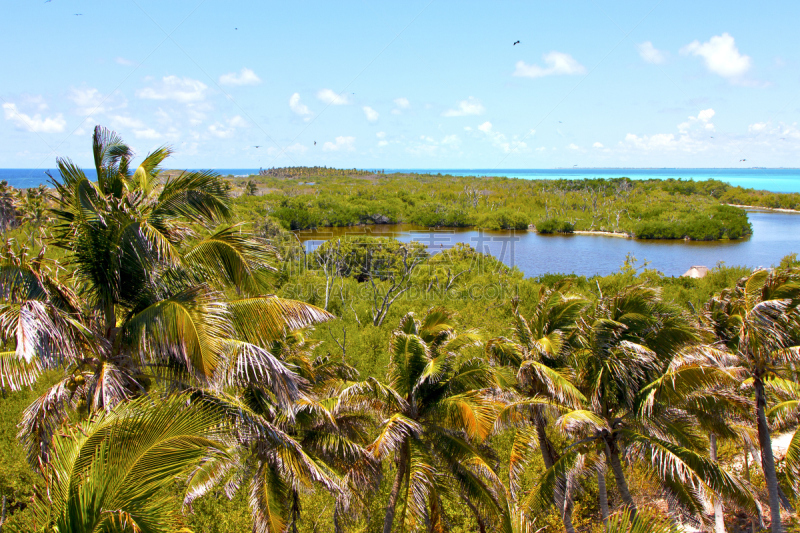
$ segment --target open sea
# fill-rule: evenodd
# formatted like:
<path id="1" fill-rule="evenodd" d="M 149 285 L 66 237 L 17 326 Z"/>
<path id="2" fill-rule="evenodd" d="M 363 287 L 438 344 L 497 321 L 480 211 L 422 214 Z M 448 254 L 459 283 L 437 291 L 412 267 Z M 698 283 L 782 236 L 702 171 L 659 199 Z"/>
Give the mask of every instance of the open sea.
<path id="1" fill-rule="evenodd" d="M 800 168 L 744 168 L 703 168 L 699 169 L 683 168 L 661 168 L 655 169 L 629 168 L 583 168 L 561 169 L 434 169 L 430 168 L 410 169 L 387 169 L 381 169 L 387 173 L 413 173 L 448 174 L 458 176 L 500 176 L 527 179 L 573 179 L 626 177 L 636 180 L 673 178 L 677 179 L 702 181 L 712 179 L 723 181 L 735 186 L 778 192 L 800 192 Z M 18 188 L 34 187 L 47 182 L 46 169 L 0 169 L 0 180 L 5 180 L 11 185 Z M 215 169 L 222 175 L 244 176 L 257 173 L 259 169 Z M 94 172 L 87 168 L 85 171 L 90 178 L 94 177 Z M 50 169 L 51 173 L 57 174 L 56 170 Z"/>

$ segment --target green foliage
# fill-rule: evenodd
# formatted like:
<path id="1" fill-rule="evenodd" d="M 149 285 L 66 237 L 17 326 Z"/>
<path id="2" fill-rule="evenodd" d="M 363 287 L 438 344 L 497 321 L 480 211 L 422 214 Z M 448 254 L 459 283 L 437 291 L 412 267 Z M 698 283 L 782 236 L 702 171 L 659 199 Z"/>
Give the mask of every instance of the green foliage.
<path id="1" fill-rule="evenodd" d="M 458 177 L 447 175 L 391 174 L 321 168 L 272 169 L 264 174 L 239 181 L 243 194 L 234 201 L 234 211 L 249 221 L 268 215 L 278 220 L 287 230 L 376 224 L 409 223 L 425 227 L 468 227 L 525 230 L 533 221 L 540 233 L 583 231 L 625 232 L 639 238 L 710 240 L 743 238 L 752 232 L 743 209 L 728 206 L 723 194 L 732 187 L 719 181 L 700 182 L 679 180 L 633 181 L 627 178 L 571 180 L 529 180 L 487 177 Z M 250 184 L 256 182 L 264 195 L 255 197 L 246 194 Z M 755 203 L 760 197 L 758 191 L 751 191 Z"/>
<path id="2" fill-rule="evenodd" d="M 543 220 L 535 224 L 537 232 L 541 234 L 562 233 L 573 233 L 575 228 L 574 224 L 570 222 L 551 218 L 552 219 Z"/>
<path id="3" fill-rule="evenodd" d="M 287 229 L 406 222 L 429 226 L 475 225 L 493 229 L 524 229 L 534 220 L 540 233 L 591 230 L 630 232 L 649 238 L 736 239 L 750 233 L 745 212 L 719 204 L 735 189 L 720 182 L 599 180 L 537 182 L 507 179 L 401 175 L 320 168 L 273 169 L 226 185 L 201 175 L 220 202 L 168 202 L 169 217 L 150 216 L 176 173 L 156 171 L 160 152 L 141 171 L 128 172 L 125 147 L 110 137 L 101 181 L 93 191 L 65 161 L 64 170 L 83 184 L 61 196 L 77 200 L 56 214 L 60 250 L 49 247 L 36 259 L 54 226 L 53 220 L 35 221 L 40 198 L 34 192 L 22 226 L 11 231 L 32 247 L 6 246 L 0 283 L 16 280 L 1 311 L 9 321 L 17 305 L 53 304 L 37 319 L 83 327 L 49 343 L 42 353 L 77 342 L 87 359 L 63 351 L 75 363 L 63 374 L 47 370 L 28 390 L 35 369 L 18 357 L 18 337 L 5 330 L 0 363 L 6 395 L 0 402 L 0 489 L 11 505 L 4 531 L 34 531 L 32 499 L 77 452 L 83 478 L 113 488 L 102 495 L 78 482 L 73 490 L 84 499 L 125 493 L 147 497 L 123 501 L 159 526 L 213 533 L 257 530 L 332 531 L 335 515 L 343 532 L 380 531 L 395 480 L 400 480 L 395 526 L 455 532 L 563 532 L 563 518 L 553 503 L 564 497 L 556 483 L 569 478 L 572 522 L 579 532 L 601 532 L 597 469 L 616 456 L 641 513 L 633 519 L 612 468 L 605 475 L 614 531 L 670 530 L 661 512 L 641 504 L 662 500 L 669 489 L 685 510 L 702 511 L 686 485 L 725 493 L 728 512 L 752 512 L 741 470 L 741 435 L 752 439 L 752 385 L 738 386 L 743 366 L 774 376 L 765 386 L 772 424 L 794 428 L 800 397 L 791 342 L 800 343 L 795 319 L 797 256 L 786 256 L 774 276 L 719 264 L 703 279 L 667 277 L 629 256 L 618 273 L 591 278 L 553 273 L 533 280 L 464 244 L 428 256 L 424 246 L 384 237 L 340 236 L 307 253 Z M 228 415 L 178 437 L 187 457 L 168 465 L 170 445 L 161 446 L 156 463 L 165 469 L 123 487 L 115 480 L 124 469 L 141 431 L 158 447 L 159 432 L 201 397 Z M 375 325 L 373 284 L 386 288 L 406 253 L 422 260 L 382 322 Z M 168 241 L 147 230 L 142 234 L 159 252 L 115 255 L 126 241 L 120 225 L 131 218 L 151 223 Z M 36 471 L 27 464 L 17 422 L 28 436 L 37 421 L 55 459 Z M 755 357 L 737 344 L 736 326 L 749 326 L 748 340 L 769 331 L 781 334 L 782 344 Z M 132 412 L 142 421 L 161 416 L 157 425 L 127 425 L 127 442 L 95 437 L 101 425 Z M 799 443 L 777 467 L 786 493 L 800 475 Z M 62 502 L 46 508 L 38 495 L 36 513 L 75 530 Z M 157 415 L 171 388 L 195 391 L 167 416 Z M 712 427 L 722 431 L 718 465 L 708 459 L 706 432 Z M 81 194 L 89 194 L 106 225 L 93 216 L 81 219 Z M 22 412 L 33 400 L 54 401 L 42 419 Z M 766 499 L 766 478 L 751 463 L 752 483 Z M 107 335 L 123 349 L 108 356 L 97 336 Z M 313 329 L 303 327 L 332 317 L 306 304 L 325 304 L 335 318 Z M 738 368 L 711 368 L 735 357 L 747 359 Z M 113 268 L 132 256 L 125 265 L 126 287 Z M 96 309 L 105 297 L 112 301 L 108 317 Z M 51 260 L 70 257 L 67 273 Z M 216 227 L 228 215 L 241 225 Z M 714 350 L 690 351 L 713 342 Z"/>

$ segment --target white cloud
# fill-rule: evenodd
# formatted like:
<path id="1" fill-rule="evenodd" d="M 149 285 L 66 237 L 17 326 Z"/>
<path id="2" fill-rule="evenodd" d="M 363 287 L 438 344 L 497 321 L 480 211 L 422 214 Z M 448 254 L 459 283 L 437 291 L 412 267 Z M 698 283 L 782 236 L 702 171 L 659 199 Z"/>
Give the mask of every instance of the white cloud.
<path id="1" fill-rule="evenodd" d="M 304 120 L 309 120 L 308 116 L 312 114 L 312 113 L 307 106 L 301 103 L 299 93 L 294 93 L 289 100 L 289 106 L 292 111 L 296 114 L 307 118 Z"/>
<path id="2" fill-rule="evenodd" d="M 661 133 L 640 136 L 631 133 L 627 134 L 623 143 L 621 143 L 622 148 L 632 148 L 642 151 L 681 151 L 691 153 L 696 153 L 707 150 L 711 147 L 708 133 L 714 130 L 714 126 L 710 121 L 715 115 L 715 111 L 710 108 L 700 111 L 696 116 L 690 116 L 687 121 L 678 125 L 678 135 L 671 133 Z"/>
<path id="3" fill-rule="evenodd" d="M 552 75 L 574 75 L 587 73 L 585 67 L 580 64 L 569 54 L 553 51 L 543 55 L 543 58 L 547 66 L 543 67 L 536 65 L 529 65 L 522 61 L 517 62 L 516 69 L 512 75 L 522 77 L 536 78 Z"/>
<path id="4" fill-rule="evenodd" d="M 524 151 L 528 148 L 526 143 L 520 140 L 519 141 L 515 135 L 510 142 L 505 135 L 494 130 L 491 122 L 487 121 L 477 127 L 477 129 L 481 132 L 489 139 L 490 139 L 493 145 L 505 153 L 509 153 L 512 151 Z"/>
<path id="5" fill-rule="evenodd" d="M 389 143 L 388 141 L 384 140 L 380 140 L 378 143 L 378 147 L 383 147 L 388 145 Z"/>
<path id="6" fill-rule="evenodd" d="M 393 100 L 396 107 L 395 109 L 392 109 L 391 113 L 397 115 L 401 114 L 403 109 L 404 110 L 410 109 L 411 105 L 409 100 L 404 97 L 400 97 Z"/>
<path id="7" fill-rule="evenodd" d="M 372 108 L 368 106 L 365 106 L 362 108 L 365 114 L 368 121 L 373 122 L 377 121 L 379 117 L 379 113 Z"/>
<path id="8" fill-rule="evenodd" d="M 330 89 L 322 89 L 317 92 L 317 98 L 323 102 L 330 105 L 346 105 L 351 103 L 346 95 L 341 95 L 336 93 Z"/>
<path id="9" fill-rule="evenodd" d="M 122 57 L 116 57 L 115 60 L 116 63 L 123 66 L 135 66 L 138 64 L 135 62 Z"/>
<path id="10" fill-rule="evenodd" d="M 697 40 L 687 45 L 680 50 L 681 54 L 686 55 L 701 56 L 704 60 L 705 64 L 709 71 L 732 80 L 742 77 L 752 66 L 752 61 L 749 56 L 740 54 L 733 37 L 726 32 L 719 36 L 714 36 L 708 41 L 702 44 Z"/>
<path id="11" fill-rule="evenodd" d="M 350 151 L 355 150 L 354 144 L 355 140 L 355 137 L 349 136 L 339 136 L 335 138 L 335 142 L 325 142 L 323 146 L 323 151 L 335 151 L 346 150 Z"/>
<path id="12" fill-rule="evenodd" d="M 441 114 L 446 117 L 453 117 L 473 115 L 481 115 L 485 110 L 483 106 L 479 100 L 471 96 L 466 100 L 459 102 L 457 109 L 450 109 Z"/>
<path id="13" fill-rule="evenodd" d="M 140 130 L 134 130 L 134 134 L 136 138 L 155 140 L 162 138 L 162 135 L 152 128 Z"/>
<path id="14" fill-rule="evenodd" d="M 646 41 L 636 45 L 640 56 L 645 62 L 653 64 L 660 64 L 664 62 L 666 58 L 665 54 L 654 47 L 651 41 Z"/>
<path id="15" fill-rule="evenodd" d="M 136 95 L 140 98 L 158 100 L 174 100 L 181 103 L 189 103 L 201 101 L 205 99 L 206 93 L 208 87 L 202 82 L 187 77 L 181 78 L 173 75 L 164 77 L 161 82 L 152 87 L 147 87 L 136 92 Z"/>
<path id="16" fill-rule="evenodd" d="M 678 148 L 680 143 L 676 138 L 674 134 L 664 134 L 644 135 L 640 137 L 634 134 L 628 133 L 625 138 L 625 141 L 634 147 L 643 150 L 650 150 L 663 149 L 674 150 Z"/>
<path id="17" fill-rule="evenodd" d="M 18 128 L 32 132 L 51 133 L 56 133 L 63 132 L 66 126 L 66 122 L 60 113 L 52 117 L 42 117 L 39 113 L 31 116 L 20 112 L 15 104 L 7 102 L 2 105 L 4 112 L 5 119 L 14 123 Z"/>
<path id="18" fill-rule="evenodd" d="M 711 107 L 710 109 L 701 110 L 696 117 L 692 116 L 688 117 L 688 120 L 678 125 L 678 132 L 685 133 L 691 129 L 694 125 L 699 125 L 704 129 L 710 131 L 715 131 L 715 126 L 710 121 L 716 113 Z"/>
<path id="19" fill-rule="evenodd" d="M 771 149 L 780 148 L 785 146 L 789 146 L 796 150 L 797 146 L 796 141 L 800 141 L 800 130 L 797 123 L 788 124 L 781 122 L 774 124 L 771 122 L 760 122 L 748 125 L 748 132 L 754 134 L 754 138 L 758 139 Z M 790 145 L 783 144 L 790 141 L 795 141 Z"/>
<path id="20" fill-rule="evenodd" d="M 380 139 L 384 139 L 386 137 L 386 133 L 383 131 L 381 131 L 376 133 L 376 137 Z"/>
<path id="21" fill-rule="evenodd" d="M 605 147 L 604 146 L 603 144 L 599 142 L 596 142 L 592 144 L 593 148 L 601 149 Z"/>
<path id="22" fill-rule="evenodd" d="M 236 86 L 255 85 L 261 83 L 261 79 L 257 76 L 253 70 L 247 68 L 243 68 L 239 73 L 228 73 L 221 76 L 220 75 L 219 82 L 222 85 Z"/>
<path id="23" fill-rule="evenodd" d="M 580 147 L 577 145 L 573 143 L 570 143 L 568 146 L 569 149 L 576 150 L 580 150 Z"/>
<path id="24" fill-rule="evenodd" d="M 112 124 L 115 128 L 136 128 L 141 129 L 146 127 L 140 120 L 130 117 L 120 115 L 116 115 L 111 117 L 110 116 Z"/>
<path id="25" fill-rule="evenodd" d="M 443 138 L 441 142 L 444 145 L 449 145 L 455 147 L 459 146 L 461 142 L 459 137 L 457 135 L 451 134 L 453 135 L 448 135 Z"/>
<path id="26" fill-rule="evenodd" d="M 228 124 L 222 124 L 218 122 L 208 127 L 209 134 L 219 138 L 232 138 L 237 128 L 241 128 L 247 126 L 247 121 L 240 116 L 236 115 L 226 121 Z"/>
<path id="27" fill-rule="evenodd" d="M 67 98 L 77 105 L 75 112 L 80 115 L 101 114 L 109 113 L 115 109 L 123 108 L 127 106 L 127 101 L 117 93 L 107 96 L 102 94 L 98 89 L 92 88 L 76 88 L 72 87 Z"/>

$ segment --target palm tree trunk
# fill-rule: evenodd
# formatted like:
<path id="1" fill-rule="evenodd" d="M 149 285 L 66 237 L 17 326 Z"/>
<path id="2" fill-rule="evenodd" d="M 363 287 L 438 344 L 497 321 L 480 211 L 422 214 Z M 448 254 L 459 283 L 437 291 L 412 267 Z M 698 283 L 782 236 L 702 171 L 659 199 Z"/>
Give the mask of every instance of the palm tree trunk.
<path id="1" fill-rule="evenodd" d="M 756 523 L 756 517 L 753 517 L 751 523 L 751 533 L 757 533 L 757 527 L 763 528 L 763 520 L 760 502 L 756 497 L 755 501 L 758 514 Z M 749 461 L 749 452 L 747 442 L 745 442 L 744 447 L 745 447 L 744 456 L 745 479 L 749 485 L 751 481 Z"/>
<path id="2" fill-rule="evenodd" d="M 778 482 L 772 449 L 770 432 L 765 412 L 766 406 L 766 398 L 762 378 L 756 378 L 754 382 L 756 394 L 757 423 L 759 444 L 761 451 L 762 467 L 769 495 L 771 526 L 772 533 L 783 533 L 780 514 L 780 499 L 778 489 Z"/>
<path id="3" fill-rule="evenodd" d="M 474 516 L 479 529 L 479 533 L 487 533 L 486 528 L 485 522 L 478 509 L 477 508 L 466 495 L 462 492 L 460 495 L 462 499 L 466 504 Z"/>
<path id="4" fill-rule="evenodd" d="M 292 515 L 291 529 L 292 533 L 297 533 L 297 523 L 299 518 L 300 512 L 300 507 L 299 494 L 296 490 L 292 490 L 292 500 L 291 517 Z"/>
<path id="5" fill-rule="evenodd" d="M 632 518 L 639 513 L 630 493 L 619 456 L 619 452 L 616 441 L 612 440 L 610 443 L 606 442 L 606 455 L 610 466 L 614 475 L 616 484 L 625 505 L 630 509 Z"/>
<path id="6" fill-rule="evenodd" d="M 606 484 L 606 478 L 605 480 L 606 473 L 604 469 L 598 469 L 597 475 L 598 477 L 598 483 L 599 501 L 602 519 L 604 525 L 607 525 L 609 517 L 609 511 L 608 498 Z"/>
<path id="7" fill-rule="evenodd" d="M 342 527 L 340 523 L 339 516 L 339 505 L 337 501 L 334 506 L 333 519 L 334 533 L 343 533 Z"/>
<path id="8" fill-rule="evenodd" d="M 409 446 L 407 441 L 401 448 L 400 455 L 398 462 L 396 476 L 391 491 L 389 501 L 387 505 L 383 529 L 383 533 L 391 533 L 393 521 L 395 515 L 397 502 L 399 497 L 401 486 L 404 478 L 408 460 Z"/>
<path id="9" fill-rule="evenodd" d="M 565 476 L 560 476 L 557 481 L 554 496 L 555 502 L 565 528 L 566 533 L 576 533 L 572 522 L 572 504 L 568 500 L 566 482 Z M 537 437 L 543 460 L 546 468 L 549 469 L 554 465 L 558 458 L 552 444 L 546 434 L 545 421 L 541 416 L 537 416 L 535 422 Z"/>
<path id="10" fill-rule="evenodd" d="M 723 509 L 721 501 L 718 495 L 715 494 L 713 503 L 714 511 L 715 524 L 714 533 L 726 533 L 724 521 Z M 710 446 L 710 458 L 715 464 L 717 461 L 717 440 L 715 434 L 711 433 L 709 436 Z"/>

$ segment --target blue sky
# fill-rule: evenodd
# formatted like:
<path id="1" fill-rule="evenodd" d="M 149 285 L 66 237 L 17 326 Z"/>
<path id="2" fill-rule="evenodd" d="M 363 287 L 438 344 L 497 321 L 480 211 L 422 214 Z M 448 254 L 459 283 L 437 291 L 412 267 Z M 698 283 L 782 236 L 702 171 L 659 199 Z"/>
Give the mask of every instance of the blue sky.
<path id="1" fill-rule="evenodd" d="M 30 0 L 5 3 L 0 45 L 0 167 L 50 168 L 56 156 L 67 156 L 84 165 L 91 163 L 90 134 L 95 123 L 115 129 L 141 154 L 167 143 L 177 151 L 171 163 L 175 167 L 248 168 L 297 165 L 376 168 L 541 168 L 582 166 L 681 167 L 797 166 L 800 149 L 800 37 L 796 28 L 800 7 L 799 2 L 669 1 L 460 2 L 439 0 L 392 2 L 261 2 L 179 1 Z"/>

